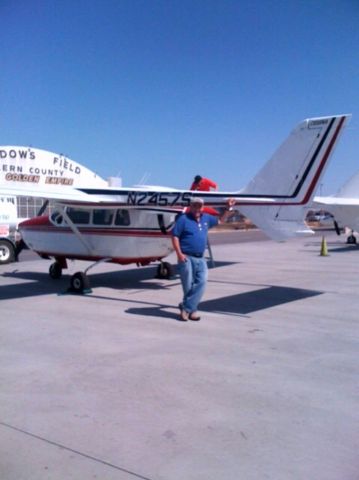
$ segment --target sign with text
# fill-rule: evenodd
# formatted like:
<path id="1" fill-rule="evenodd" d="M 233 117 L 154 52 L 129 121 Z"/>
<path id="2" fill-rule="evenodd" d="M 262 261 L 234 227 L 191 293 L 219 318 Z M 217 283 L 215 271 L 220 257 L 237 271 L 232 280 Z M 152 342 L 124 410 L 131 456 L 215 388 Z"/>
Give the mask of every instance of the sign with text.
<path id="1" fill-rule="evenodd" d="M 0 146 L 0 183 L 6 184 L 23 183 L 45 185 L 53 185 L 69 187 L 105 187 L 107 182 L 89 169 L 61 154 L 57 154 L 43 150 L 29 147 L 13 146 Z"/>

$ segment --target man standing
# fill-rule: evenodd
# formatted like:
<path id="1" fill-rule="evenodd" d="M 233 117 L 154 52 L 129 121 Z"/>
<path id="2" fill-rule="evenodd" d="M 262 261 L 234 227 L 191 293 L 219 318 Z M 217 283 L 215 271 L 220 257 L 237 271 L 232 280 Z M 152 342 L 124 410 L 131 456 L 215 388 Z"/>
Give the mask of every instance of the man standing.
<path id="1" fill-rule="evenodd" d="M 207 243 L 208 230 L 226 219 L 235 202 L 232 198 L 227 201 L 227 208 L 219 218 L 203 212 L 204 200 L 195 196 L 191 200 L 189 211 L 179 216 L 172 230 L 172 244 L 177 255 L 179 271 L 184 295 L 183 300 L 179 305 L 180 311 L 180 319 L 183 321 L 191 320 L 196 321 L 201 320 L 197 310 L 204 292 L 207 280 L 207 264 L 204 258 L 204 254 Z"/>
<path id="2" fill-rule="evenodd" d="M 218 190 L 218 188 L 217 184 L 213 181 L 207 178 L 203 178 L 202 176 L 198 175 L 196 175 L 192 184 L 190 188 L 190 190 L 195 191 L 210 191 L 211 189 Z"/>

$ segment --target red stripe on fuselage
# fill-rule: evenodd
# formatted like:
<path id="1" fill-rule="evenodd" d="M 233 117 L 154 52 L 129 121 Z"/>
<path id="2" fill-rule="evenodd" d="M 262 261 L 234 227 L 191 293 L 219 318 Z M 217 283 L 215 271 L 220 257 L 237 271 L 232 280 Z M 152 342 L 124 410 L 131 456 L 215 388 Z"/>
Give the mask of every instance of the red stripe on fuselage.
<path id="1" fill-rule="evenodd" d="M 147 229 L 120 227 L 114 227 L 112 226 L 107 228 L 99 227 L 93 227 L 76 225 L 81 234 L 88 235 L 113 236 L 153 237 L 168 237 L 170 233 L 163 234 L 160 230 L 155 228 L 151 229 Z M 68 234 L 74 234 L 73 230 L 67 226 L 56 226 L 51 223 L 48 216 L 43 216 L 39 217 L 35 217 L 20 223 L 19 226 L 21 230 L 41 234 L 45 233 Z"/>
<path id="2" fill-rule="evenodd" d="M 162 232 L 158 231 L 145 230 L 141 230 L 107 229 L 90 228 L 82 229 L 84 228 L 79 228 L 80 233 L 84 235 L 99 236 L 121 236 L 144 237 L 167 238 L 170 236 L 170 233 L 163 234 Z M 46 233 L 59 234 L 75 234 L 70 228 L 66 227 L 42 226 L 32 226 L 30 227 L 21 227 L 21 231 L 27 231 L 42 234 Z"/>
<path id="3" fill-rule="evenodd" d="M 61 253 L 51 252 L 44 252 L 40 250 L 34 250 L 34 252 L 41 256 L 46 256 L 50 257 L 59 258 L 90 261 L 97 261 L 102 260 L 105 258 L 109 258 L 108 263 L 115 263 L 123 265 L 134 264 L 138 264 L 142 266 L 148 265 L 153 262 L 159 261 L 166 257 L 167 255 L 152 257 L 110 257 L 82 255 L 74 255 Z"/>

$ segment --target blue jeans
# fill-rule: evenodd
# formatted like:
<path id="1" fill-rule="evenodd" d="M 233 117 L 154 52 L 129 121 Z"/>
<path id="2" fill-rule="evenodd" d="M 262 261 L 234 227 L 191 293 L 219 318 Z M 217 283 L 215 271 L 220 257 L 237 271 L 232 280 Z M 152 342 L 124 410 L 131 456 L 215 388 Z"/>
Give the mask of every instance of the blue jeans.
<path id="1" fill-rule="evenodd" d="M 203 295 L 207 281 L 208 273 L 206 259 L 194 257 L 187 255 L 186 261 L 178 263 L 178 267 L 182 285 L 184 295 L 183 300 L 181 305 L 182 309 L 189 313 L 195 312 L 197 309 Z"/>

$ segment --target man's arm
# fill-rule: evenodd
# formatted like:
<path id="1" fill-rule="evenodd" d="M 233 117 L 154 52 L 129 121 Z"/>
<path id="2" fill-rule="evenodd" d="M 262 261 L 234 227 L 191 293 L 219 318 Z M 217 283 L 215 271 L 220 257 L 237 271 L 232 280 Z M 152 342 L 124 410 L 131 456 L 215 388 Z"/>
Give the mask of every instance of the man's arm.
<path id="1" fill-rule="evenodd" d="M 177 256 L 177 258 L 179 263 L 184 262 L 186 261 L 186 257 L 181 250 L 179 239 L 177 236 L 172 235 L 172 244 Z"/>
<path id="2" fill-rule="evenodd" d="M 183 253 L 181 249 L 180 242 L 180 237 L 183 231 L 184 225 L 185 216 L 183 215 L 179 215 L 176 219 L 175 224 L 172 230 L 171 235 L 172 244 L 177 256 L 178 262 L 183 262 L 186 260 L 186 256 Z"/>
<path id="3" fill-rule="evenodd" d="M 224 223 L 227 219 L 232 213 L 233 209 L 233 207 L 235 204 L 235 200 L 233 199 L 228 199 L 227 203 L 227 207 L 225 211 L 220 215 L 218 219 L 218 223 Z"/>
<path id="4" fill-rule="evenodd" d="M 215 190 L 216 191 L 218 191 L 218 187 L 217 183 L 211 180 L 208 180 L 209 186 Z"/>
<path id="5" fill-rule="evenodd" d="M 185 262 L 187 257 L 186 256 L 183 252 L 182 254 L 181 246 L 179 242 L 179 238 L 172 235 L 172 244 L 177 256 L 178 263 Z"/>

